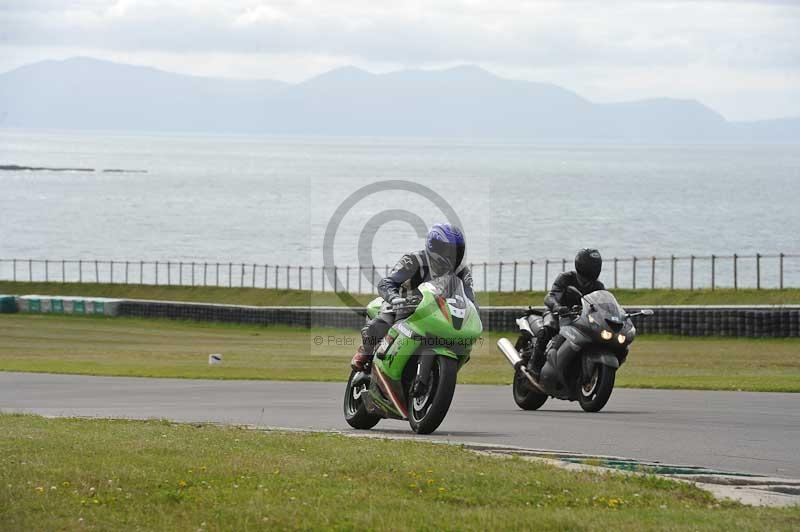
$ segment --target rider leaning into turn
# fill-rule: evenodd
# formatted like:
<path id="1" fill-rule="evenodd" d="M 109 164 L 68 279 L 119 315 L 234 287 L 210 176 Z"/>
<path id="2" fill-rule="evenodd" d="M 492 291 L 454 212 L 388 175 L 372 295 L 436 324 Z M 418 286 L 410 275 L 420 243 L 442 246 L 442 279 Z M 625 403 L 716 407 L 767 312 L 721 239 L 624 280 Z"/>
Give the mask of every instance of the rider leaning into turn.
<path id="1" fill-rule="evenodd" d="M 351 366 L 358 371 L 366 370 L 377 345 L 390 329 L 395 320 L 396 310 L 406 305 L 406 299 L 419 285 L 432 279 L 453 272 L 463 281 L 465 294 L 477 307 L 473 290 L 471 272 L 463 262 L 465 253 L 465 240 L 461 229 L 450 224 L 435 224 L 431 228 L 427 236 L 425 249 L 417 252 L 405 254 L 386 278 L 382 279 L 377 285 L 378 292 L 385 302 L 379 315 L 368 323 L 362 330 L 363 345 L 359 348 L 351 362 Z"/>
<path id="2" fill-rule="evenodd" d="M 595 291 L 605 289 L 603 283 L 598 280 L 602 267 L 602 257 L 597 249 L 581 249 L 574 258 L 575 270 L 561 273 L 554 282 L 550 291 L 546 296 L 544 302 L 549 311 L 545 315 L 543 319 L 544 326 L 539 331 L 533 355 L 529 363 L 529 369 L 537 379 L 546 360 L 545 353 L 546 344 L 558 333 L 558 315 L 569 312 L 572 306 L 581 306 L 581 301 L 573 294 L 568 291 L 568 287 L 572 286 L 578 289 L 581 294 L 585 295 Z"/>

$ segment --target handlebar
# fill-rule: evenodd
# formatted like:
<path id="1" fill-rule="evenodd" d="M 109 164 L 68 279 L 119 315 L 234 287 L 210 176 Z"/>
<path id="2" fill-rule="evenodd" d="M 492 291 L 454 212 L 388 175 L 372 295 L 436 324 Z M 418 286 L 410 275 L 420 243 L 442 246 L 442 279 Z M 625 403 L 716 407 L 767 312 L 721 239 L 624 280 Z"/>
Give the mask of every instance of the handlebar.
<path id="1" fill-rule="evenodd" d="M 567 317 L 580 315 L 584 309 L 580 306 L 575 305 L 566 312 L 558 313 L 553 312 L 555 313 L 554 314 L 560 317 Z"/>
<path id="2" fill-rule="evenodd" d="M 579 315 L 582 311 L 582 307 L 578 306 L 574 306 L 570 311 L 563 313 L 559 313 L 553 312 L 553 315 L 560 317 L 573 316 Z M 547 310 L 543 311 L 534 309 L 530 305 L 523 315 L 527 317 L 533 315 L 542 317 L 548 312 Z"/>
<path id="3" fill-rule="evenodd" d="M 628 319 L 634 317 L 641 316 L 645 316 L 645 317 L 653 315 L 653 311 L 650 309 L 642 309 L 637 312 L 631 313 L 626 313 L 626 316 Z"/>
<path id="4" fill-rule="evenodd" d="M 565 312 L 560 313 L 552 311 L 553 315 L 559 318 L 572 317 L 579 316 L 582 312 L 584 308 L 580 305 L 574 305 L 572 308 Z M 653 310 L 644 308 L 632 313 L 625 312 L 624 319 L 628 319 L 641 316 L 644 317 L 648 317 L 653 315 Z M 547 310 L 543 311 L 534 309 L 529 305 L 523 316 L 528 317 L 533 315 L 543 317 L 547 312 Z M 593 311 L 596 309 L 592 308 L 590 309 Z"/>
<path id="5" fill-rule="evenodd" d="M 407 298 L 406 303 L 402 305 L 396 307 L 392 307 L 390 311 L 397 312 L 405 312 L 409 311 L 413 312 L 418 306 L 421 302 L 423 298 L 415 297 Z"/>

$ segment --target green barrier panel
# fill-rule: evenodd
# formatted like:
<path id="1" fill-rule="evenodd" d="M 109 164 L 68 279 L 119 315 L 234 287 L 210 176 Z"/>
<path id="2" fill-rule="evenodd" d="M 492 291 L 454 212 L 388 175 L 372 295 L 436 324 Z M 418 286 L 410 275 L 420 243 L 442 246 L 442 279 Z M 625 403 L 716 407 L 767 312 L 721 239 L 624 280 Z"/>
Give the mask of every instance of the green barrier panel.
<path id="1" fill-rule="evenodd" d="M 0 313 L 14 313 L 18 310 L 14 296 L 0 295 Z"/>
<path id="2" fill-rule="evenodd" d="M 86 298 L 62 296 L 48 296 L 29 295 L 17 298 L 13 296 L 0 296 L 0 298 L 8 297 L 9 301 L 0 300 L 0 308 L 2 312 L 16 312 L 20 310 L 30 313 L 48 313 L 90 315 L 115 315 L 119 300 L 100 298 Z"/>

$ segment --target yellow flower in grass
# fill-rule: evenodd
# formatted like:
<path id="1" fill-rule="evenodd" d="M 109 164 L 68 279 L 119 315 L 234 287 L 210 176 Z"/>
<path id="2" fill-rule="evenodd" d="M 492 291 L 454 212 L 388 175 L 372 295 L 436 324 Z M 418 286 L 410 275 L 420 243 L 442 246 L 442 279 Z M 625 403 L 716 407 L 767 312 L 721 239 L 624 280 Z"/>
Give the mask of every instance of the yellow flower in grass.
<path id="1" fill-rule="evenodd" d="M 188 485 L 186 481 L 185 480 L 181 480 L 178 482 L 178 486 L 181 488 L 184 488 Z"/>
<path id="2" fill-rule="evenodd" d="M 40 486 L 37 486 L 35 489 L 36 492 L 40 494 L 43 494 L 45 491 L 44 487 Z"/>

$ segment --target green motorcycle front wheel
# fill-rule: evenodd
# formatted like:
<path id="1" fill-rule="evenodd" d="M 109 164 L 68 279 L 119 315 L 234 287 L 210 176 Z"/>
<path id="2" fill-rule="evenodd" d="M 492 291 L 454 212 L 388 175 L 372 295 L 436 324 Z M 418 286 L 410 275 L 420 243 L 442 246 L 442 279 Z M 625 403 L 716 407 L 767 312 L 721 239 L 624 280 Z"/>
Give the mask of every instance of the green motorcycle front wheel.
<path id="1" fill-rule="evenodd" d="M 449 409 L 454 394 L 458 369 L 458 362 L 452 358 L 425 352 L 422 356 L 435 356 L 436 360 L 432 365 L 429 377 L 427 391 L 417 397 L 409 396 L 408 403 L 408 417 L 411 428 L 418 434 L 429 434 L 436 430 L 444 419 Z"/>

